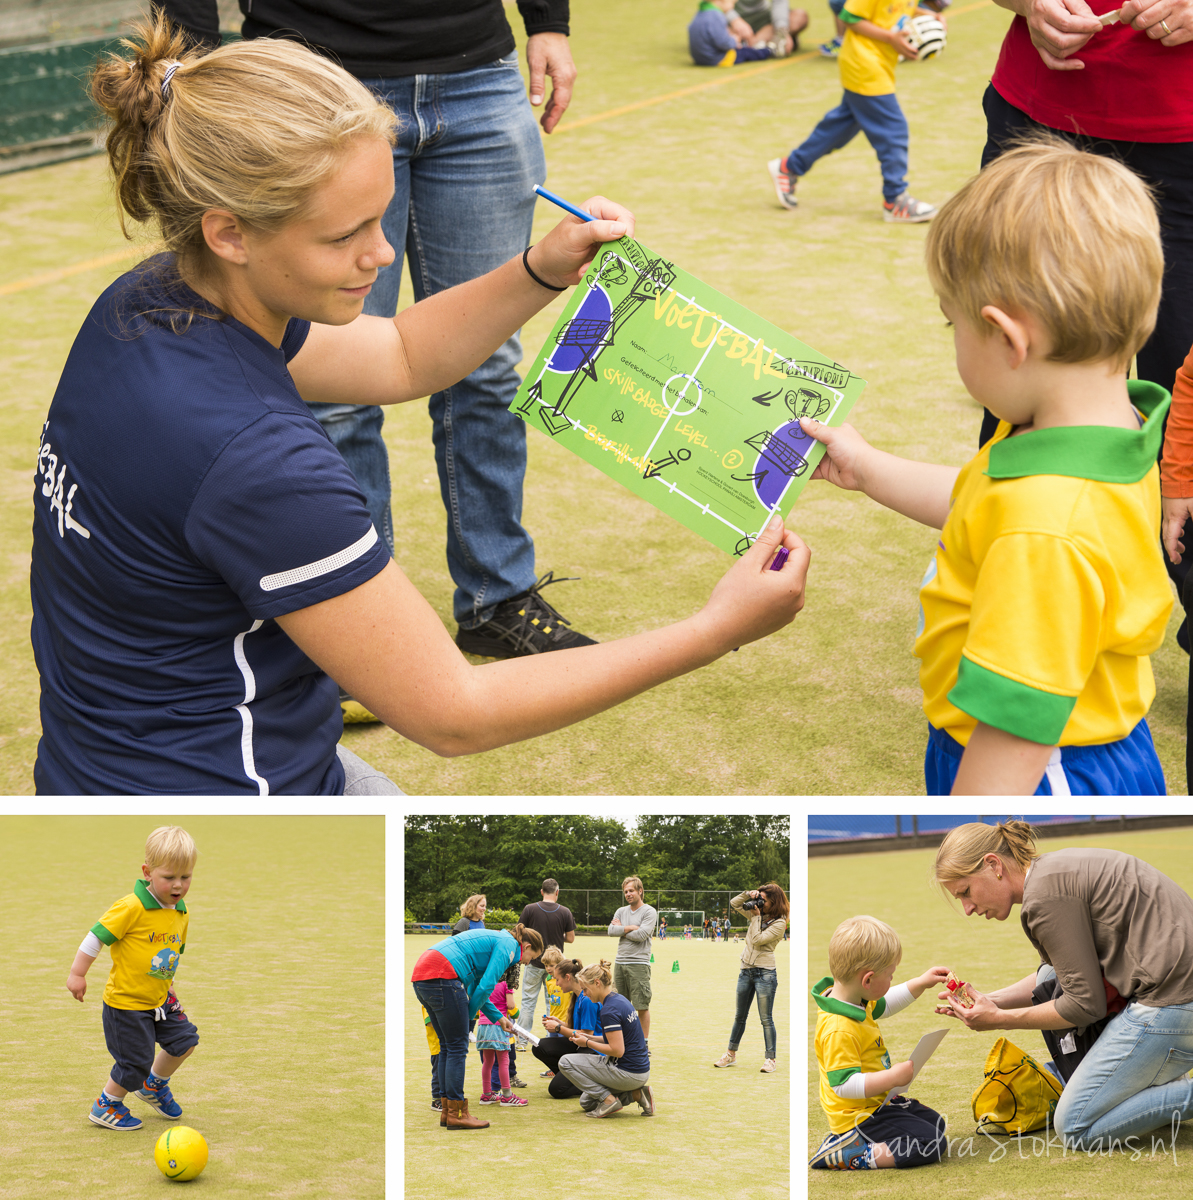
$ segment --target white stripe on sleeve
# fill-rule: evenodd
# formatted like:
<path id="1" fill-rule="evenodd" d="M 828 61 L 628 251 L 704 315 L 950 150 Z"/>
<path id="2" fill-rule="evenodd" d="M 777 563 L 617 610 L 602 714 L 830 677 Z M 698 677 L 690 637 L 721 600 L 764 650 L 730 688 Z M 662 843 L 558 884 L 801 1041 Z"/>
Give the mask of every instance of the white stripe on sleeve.
<path id="1" fill-rule="evenodd" d="M 330 573 L 360 558 L 377 542 L 378 536 L 375 527 L 370 525 L 367 533 L 347 548 L 325 558 L 291 570 L 261 577 L 259 585 L 262 590 L 268 592 L 297 585 Z"/>
<path id="2" fill-rule="evenodd" d="M 83 941 L 80 945 L 79 950 L 83 953 L 93 958 L 98 956 L 104 946 L 93 931 L 88 931 Z"/>

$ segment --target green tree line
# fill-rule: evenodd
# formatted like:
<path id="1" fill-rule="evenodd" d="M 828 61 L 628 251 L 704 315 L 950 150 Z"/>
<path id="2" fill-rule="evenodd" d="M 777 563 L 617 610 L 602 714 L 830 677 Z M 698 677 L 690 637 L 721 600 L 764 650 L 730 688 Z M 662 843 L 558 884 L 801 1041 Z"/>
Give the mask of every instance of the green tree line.
<path id="1" fill-rule="evenodd" d="M 787 815 L 643 816 L 632 831 L 615 819 L 583 816 L 412 816 L 405 820 L 405 907 L 421 921 L 446 921 L 470 894 L 485 893 L 489 907 L 520 912 L 525 904 L 539 898 L 542 880 L 555 877 L 563 890 L 618 889 L 626 875 L 640 876 L 650 903 L 661 888 L 667 901 L 689 907 L 684 891 L 740 891 L 772 880 L 790 889 L 790 833 Z M 601 921 L 620 903 L 612 896 L 600 899 Z M 667 892 L 682 896 L 668 901 Z"/>

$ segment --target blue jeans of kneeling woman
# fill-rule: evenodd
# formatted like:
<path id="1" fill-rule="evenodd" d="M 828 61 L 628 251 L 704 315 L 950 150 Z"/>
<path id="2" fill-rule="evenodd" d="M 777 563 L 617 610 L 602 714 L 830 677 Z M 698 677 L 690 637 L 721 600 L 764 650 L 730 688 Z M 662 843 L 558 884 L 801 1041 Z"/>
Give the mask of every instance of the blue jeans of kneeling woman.
<path id="1" fill-rule="evenodd" d="M 1133 1002 L 1109 1023 L 1064 1088 L 1053 1118 L 1056 1131 L 1072 1148 L 1090 1151 L 1137 1148 L 1121 1146 L 1125 1139 L 1174 1129 L 1174 1125 L 1193 1116 L 1193 1079 L 1186 1078 L 1193 1065 L 1193 1003 L 1155 1008 Z"/>
<path id="2" fill-rule="evenodd" d="M 758 967 L 743 967 L 739 973 L 736 996 L 736 1012 L 727 1049 L 735 1053 L 740 1045 L 744 1032 L 752 1001 L 756 999 L 759 1017 L 763 1032 L 766 1059 L 775 1059 L 777 1046 L 776 1030 L 772 1015 L 774 999 L 777 989 L 777 970 Z"/>

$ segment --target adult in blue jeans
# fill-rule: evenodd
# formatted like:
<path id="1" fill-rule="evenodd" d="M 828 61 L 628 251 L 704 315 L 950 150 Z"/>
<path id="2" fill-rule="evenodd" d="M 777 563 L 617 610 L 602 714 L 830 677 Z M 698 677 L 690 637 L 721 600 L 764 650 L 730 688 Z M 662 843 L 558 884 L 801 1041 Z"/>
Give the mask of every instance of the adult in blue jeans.
<path id="1" fill-rule="evenodd" d="M 487 1128 L 489 1123 L 470 1116 L 464 1090 L 465 1067 L 469 1048 L 469 1026 L 481 1010 L 492 1023 L 511 1033 L 513 1025 L 506 1013 L 499 1012 L 490 999 L 492 991 L 511 964 L 540 955 L 545 947 L 539 934 L 518 924 L 510 931 L 475 929 L 438 942 L 421 954 L 412 973 L 412 983 L 418 1001 L 426 1008 L 430 1022 L 441 1044 L 436 1067 L 439 1092 L 443 1102 L 440 1125 L 450 1130 Z"/>
<path id="2" fill-rule="evenodd" d="M 517 0 L 529 39 L 530 104 L 519 72 L 514 40 L 500 0 L 410 0 L 400 5 L 381 0 L 327 0 L 314 11 L 308 0 L 272 0 L 268 7 L 241 0 L 244 37 L 298 36 L 365 82 L 401 119 L 394 152 L 395 194 L 381 227 L 398 254 L 392 266 L 381 270 L 363 312 L 392 318 L 396 310 L 404 248 L 416 300 L 478 277 L 521 253 L 530 242 L 535 186 L 546 179 L 546 163 L 530 105 L 544 103 L 546 76 L 553 84 L 540 124 L 550 134 L 569 104 L 576 72 L 568 44 L 569 0 Z M 467 378 L 429 398 L 435 453 L 447 523 L 447 563 L 456 586 L 453 605 L 461 650 L 503 659 L 590 644 L 540 593 L 554 579 L 550 571 L 537 581 L 533 539 L 521 523 L 526 454 L 525 424 L 507 411 L 521 380 L 514 369 L 522 354 L 517 334 Z M 383 412 L 377 405 L 311 404 L 311 409 L 354 472 L 379 534 L 394 551 L 388 451 L 381 435 Z M 160 7 L 197 42 L 214 46 L 219 42 L 217 0 L 162 0 Z M 342 692 L 345 721 L 372 721 L 372 715 Z"/>
<path id="3" fill-rule="evenodd" d="M 945 992 L 937 1012 L 954 1017 L 974 1030 L 1084 1029 L 1107 1016 L 1107 983 L 1129 1002 L 1111 1019 L 1066 1084 L 1052 1121 L 1068 1148 L 1091 1151 L 1137 1148 L 1127 1140 L 1172 1127 L 1193 1115 L 1193 951 L 1193 901 L 1182 887 L 1141 859 L 1112 850 L 1070 848 L 1039 855 L 1029 824 L 1012 821 L 994 826 L 968 823 L 951 831 L 938 850 L 934 879 L 972 915 L 1004 922 L 1018 903 L 1023 928 L 1043 964 L 1050 964 L 1063 991 L 1053 1000 L 1032 1005 L 1037 970 L 1014 983 L 985 995 L 971 984 L 976 1003 L 964 1010 Z"/>
<path id="4" fill-rule="evenodd" d="M 730 901 L 731 908 L 747 917 L 748 922 L 736 993 L 736 1011 L 727 1050 L 713 1065 L 720 1068 L 735 1066 L 737 1053 L 741 1043 L 752 1003 L 756 1003 L 764 1040 L 764 1059 L 760 1073 L 772 1073 L 776 1070 L 777 1038 L 773 1015 L 774 1000 L 777 989 L 777 966 L 773 948 L 783 939 L 789 917 L 789 902 L 782 887 L 772 881 L 759 889 L 741 893 Z"/>

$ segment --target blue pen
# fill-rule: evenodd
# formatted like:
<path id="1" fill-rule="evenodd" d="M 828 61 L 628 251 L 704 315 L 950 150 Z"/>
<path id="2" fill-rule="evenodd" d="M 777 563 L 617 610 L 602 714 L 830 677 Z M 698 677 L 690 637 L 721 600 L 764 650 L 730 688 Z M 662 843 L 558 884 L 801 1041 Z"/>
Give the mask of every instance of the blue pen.
<path id="1" fill-rule="evenodd" d="M 587 222 L 595 220 L 593 216 L 539 185 L 536 185 L 533 190 L 539 196 Z"/>

